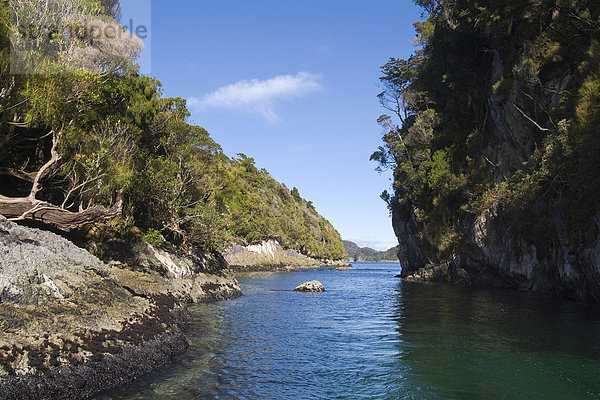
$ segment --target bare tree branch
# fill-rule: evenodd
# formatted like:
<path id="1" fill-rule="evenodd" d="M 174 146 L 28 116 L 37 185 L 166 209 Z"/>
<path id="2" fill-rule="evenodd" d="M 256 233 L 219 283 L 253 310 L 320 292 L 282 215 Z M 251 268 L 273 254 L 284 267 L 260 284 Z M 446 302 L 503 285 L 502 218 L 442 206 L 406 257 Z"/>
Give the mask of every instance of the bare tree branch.
<path id="1" fill-rule="evenodd" d="M 95 206 L 79 212 L 72 212 L 46 202 L 27 197 L 17 198 L 11 198 L 0 195 L 0 213 L 11 220 L 16 221 L 33 221 L 42 223 L 64 231 L 68 231 L 81 228 L 86 225 L 102 220 L 109 219 L 121 214 L 123 202 L 122 191 L 119 191 L 116 202 L 112 207 L 108 209 L 102 206 Z"/>
<path id="2" fill-rule="evenodd" d="M 51 152 L 51 158 L 40 169 L 36 175 L 34 179 L 31 191 L 28 197 L 31 201 L 35 200 L 36 196 L 40 189 L 40 181 L 58 162 L 62 158 L 58 155 L 57 148 L 58 138 L 58 134 L 53 134 L 53 142 Z"/>
<path id="3" fill-rule="evenodd" d="M 538 123 L 531 118 L 523 111 L 517 106 L 513 103 L 511 104 L 528 120 L 532 123 L 541 131 L 553 131 L 550 129 L 541 127 Z"/>

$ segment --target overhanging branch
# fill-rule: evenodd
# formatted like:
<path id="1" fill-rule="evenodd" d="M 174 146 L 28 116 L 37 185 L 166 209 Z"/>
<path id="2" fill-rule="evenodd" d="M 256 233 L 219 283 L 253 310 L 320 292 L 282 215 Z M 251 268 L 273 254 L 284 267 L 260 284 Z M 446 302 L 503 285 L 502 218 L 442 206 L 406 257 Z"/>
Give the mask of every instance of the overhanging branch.
<path id="1" fill-rule="evenodd" d="M 115 204 L 109 208 L 102 206 L 94 206 L 79 212 L 72 212 L 50 203 L 28 197 L 14 198 L 7 197 L 0 195 L 0 213 L 9 219 L 15 221 L 33 221 L 42 223 L 64 231 L 68 231 L 81 228 L 86 225 L 115 217 L 121 214 L 123 202 L 122 195 L 122 191 L 119 191 Z"/>

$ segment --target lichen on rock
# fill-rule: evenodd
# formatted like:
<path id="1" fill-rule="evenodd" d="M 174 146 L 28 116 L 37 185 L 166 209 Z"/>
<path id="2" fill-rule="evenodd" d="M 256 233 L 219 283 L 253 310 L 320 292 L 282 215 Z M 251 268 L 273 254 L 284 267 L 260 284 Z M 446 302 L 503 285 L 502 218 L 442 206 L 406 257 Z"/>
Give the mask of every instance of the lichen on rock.
<path id="1" fill-rule="evenodd" d="M 125 264 L 112 263 L 108 265 L 84 249 L 53 233 L 17 225 L 0 216 L 0 333 L 0 399 L 53 399 L 86 398 L 102 390 L 121 385 L 157 368 L 184 351 L 188 345 L 183 332 L 188 317 L 182 301 L 204 301 L 236 296 L 240 294 L 237 282 L 225 271 L 218 275 L 190 271 L 190 275 L 184 279 L 149 269 L 129 270 Z"/>

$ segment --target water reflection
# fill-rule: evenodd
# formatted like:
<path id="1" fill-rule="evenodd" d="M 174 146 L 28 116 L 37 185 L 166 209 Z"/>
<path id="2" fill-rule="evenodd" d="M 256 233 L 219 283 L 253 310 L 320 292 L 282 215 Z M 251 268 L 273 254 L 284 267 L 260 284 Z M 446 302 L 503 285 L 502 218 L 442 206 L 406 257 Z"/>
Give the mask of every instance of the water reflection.
<path id="1" fill-rule="evenodd" d="M 600 385 L 597 381 L 600 371 L 600 316 L 599 307 L 527 293 L 502 290 L 472 290 L 443 285 L 425 285 L 402 282 L 396 305 L 399 334 L 403 341 L 399 349 L 399 363 L 404 365 L 408 373 L 401 384 L 403 394 L 420 393 L 426 398 L 527 398 L 536 399 L 593 398 L 600 395 Z"/>
<path id="2" fill-rule="evenodd" d="M 190 350 L 168 367 L 141 379 L 129 388 L 103 395 L 101 399 L 294 399 L 298 398 L 335 399 L 580 399 L 600 397 L 600 312 L 597 307 L 512 291 L 463 289 L 450 286 L 401 283 L 394 277 L 400 268 L 397 264 L 356 264 L 356 270 L 344 271 L 320 270 L 253 274 L 239 278 L 245 295 L 232 301 L 191 307 L 192 325 L 188 332 Z M 322 294 L 303 294 L 290 291 L 299 284 L 312 279 L 319 279 L 327 289 Z"/>
<path id="3" fill-rule="evenodd" d="M 390 318 L 394 308 L 396 280 L 392 278 L 400 270 L 397 264 L 365 264 L 352 271 L 318 270 L 294 272 L 252 274 L 240 278 L 245 295 L 232 301 L 191 307 L 193 325 L 188 332 L 191 349 L 171 366 L 139 381 L 132 387 L 104 395 L 103 399 L 125 399 L 258 398 L 262 399 L 313 398 L 329 399 L 346 398 L 385 398 L 389 391 L 388 385 L 394 370 L 397 336 L 395 319 Z M 291 292 L 297 284 L 317 278 L 325 285 L 327 292 L 316 295 Z"/>

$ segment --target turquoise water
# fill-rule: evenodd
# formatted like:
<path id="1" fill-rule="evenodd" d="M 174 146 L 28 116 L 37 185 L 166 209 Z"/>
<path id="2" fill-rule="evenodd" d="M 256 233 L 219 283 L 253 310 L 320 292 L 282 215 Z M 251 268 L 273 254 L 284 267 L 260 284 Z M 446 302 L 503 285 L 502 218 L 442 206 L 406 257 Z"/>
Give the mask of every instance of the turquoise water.
<path id="1" fill-rule="evenodd" d="M 445 285 L 404 283 L 393 277 L 401 271 L 398 263 L 354 263 L 356 270 L 338 271 L 327 269 L 292 272 L 255 273 L 238 277 L 245 296 L 230 301 L 191 306 L 192 322 L 188 334 L 190 350 L 170 365 L 137 381 L 128 388 L 100 396 L 101 399 L 362 399 L 573 399 L 600 398 L 600 308 L 575 302 L 513 291 L 495 290 L 470 290 Z M 290 292 L 297 284 L 314 279 L 320 280 L 326 288 L 326 293 L 314 294 Z"/>

